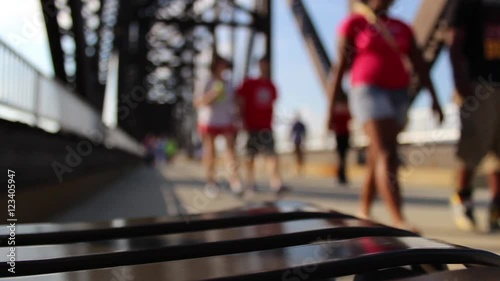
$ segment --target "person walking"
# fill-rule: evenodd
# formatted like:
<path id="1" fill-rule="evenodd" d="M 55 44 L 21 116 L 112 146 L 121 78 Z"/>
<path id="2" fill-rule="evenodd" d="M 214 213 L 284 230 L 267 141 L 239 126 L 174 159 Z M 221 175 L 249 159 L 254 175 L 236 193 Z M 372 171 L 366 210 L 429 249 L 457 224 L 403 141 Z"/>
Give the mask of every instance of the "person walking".
<path id="1" fill-rule="evenodd" d="M 369 140 L 369 156 L 368 173 L 364 184 L 361 205 L 362 215 L 367 217 L 371 214 L 369 208 L 376 187 L 389 210 L 392 222 L 395 227 L 413 230 L 417 230 L 409 224 L 402 211 L 402 201 L 398 173 L 399 163 L 397 155 L 397 135 L 405 125 L 409 101 L 408 89 L 410 83 L 411 65 L 425 88 L 429 90 L 432 98 L 432 107 L 441 122 L 443 115 L 435 90 L 424 61 L 415 41 L 411 28 L 403 22 L 389 16 L 388 11 L 394 0 L 365 0 L 355 2 L 355 12 L 343 21 L 338 31 L 338 61 L 331 87 L 330 119 L 328 124 L 332 124 L 337 97 L 342 93 L 342 79 L 351 61 L 351 89 L 349 97 L 351 112 L 357 121 L 361 123 Z M 351 53 L 353 46 L 356 51 Z"/>
<path id="2" fill-rule="evenodd" d="M 270 189 L 278 193 L 285 191 L 280 173 L 279 158 L 275 150 L 275 142 L 272 123 L 275 104 L 278 97 L 277 89 L 270 76 L 270 62 L 268 58 L 264 57 L 259 61 L 260 77 L 256 78 L 249 78 L 244 81 L 237 91 L 243 125 L 248 134 L 248 138 L 246 146 L 248 159 L 246 164 L 247 172 L 247 187 L 252 191 L 256 191 L 255 170 L 255 157 L 259 154 L 266 155 L 271 168 Z"/>
<path id="3" fill-rule="evenodd" d="M 342 186 L 348 183 L 346 171 L 347 154 L 350 146 L 349 144 L 350 138 L 349 123 L 351 119 L 351 115 L 349 109 L 347 96 L 344 94 L 340 94 L 333 110 L 332 115 L 333 121 L 331 130 L 335 133 L 336 141 L 336 148 L 339 161 L 338 162 L 338 166 L 337 175 L 338 181 Z"/>
<path id="4" fill-rule="evenodd" d="M 225 73 L 231 69 L 231 63 L 221 57 L 216 56 L 213 61 L 211 67 L 212 76 L 206 85 L 203 92 L 194 98 L 194 105 L 197 110 L 198 118 L 198 129 L 202 139 L 203 153 L 203 160 L 206 171 L 206 180 L 208 188 L 216 188 L 215 170 L 216 154 L 215 140 L 219 135 L 224 137 L 226 145 L 229 173 L 229 183 L 232 190 L 241 190 L 241 185 L 238 173 L 238 166 L 235 149 L 235 144 L 237 131 L 234 123 L 237 106 L 236 103 L 235 91 L 230 82 L 224 79 Z"/>
<path id="5" fill-rule="evenodd" d="M 460 167 L 458 173 L 458 186 L 455 193 L 450 200 L 452 208 L 454 221 L 458 228 L 464 230 L 477 230 L 472 199 L 473 192 L 472 181 L 475 171 L 483 158 L 487 155 L 491 155 L 492 164 L 489 168 L 489 184 L 491 192 L 491 199 L 489 209 L 489 231 L 500 231 L 500 15 L 500 1 L 462 0 L 457 0 L 450 3 L 448 13 L 446 17 L 449 29 L 446 36 L 446 42 L 449 48 L 450 58 L 452 67 L 457 100 L 460 107 L 461 133 L 457 149 L 457 155 L 460 162 Z"/>
<path id="6" fill-rule="evenodd" d="M 304 153 L 303 148 L 306 135 L 306 126 L 302 121 L 299 113 L 297 113 L 290 132 L 290 136 L 292 141 L 294 145 L 294 151 L 296 163 L 297 174 L 302 176 L 304 161 Z"/>

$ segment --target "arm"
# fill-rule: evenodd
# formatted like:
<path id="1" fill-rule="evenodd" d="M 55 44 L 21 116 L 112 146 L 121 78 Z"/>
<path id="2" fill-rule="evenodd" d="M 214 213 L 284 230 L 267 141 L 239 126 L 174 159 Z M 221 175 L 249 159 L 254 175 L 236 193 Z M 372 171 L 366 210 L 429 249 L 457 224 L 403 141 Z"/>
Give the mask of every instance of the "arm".
<path id="1" fill-rule="evenodd" d="M 212 104 L 217 98 L 220 95 L 214 90 L 210 90 L 202 95 L 195 98 L 193 102 L 193 103 L 196 108 L 200 108 L 199 107 Z"/>
<path id="2" fill-rule="evenodd" d="M 213 87 L 213 84 L 207 86 L 204 93 L 194 98 L 193 103 L 194 107 L 196 108 L 200 108 L 198 107 L 209 105 L 216 101 L 216 100 L 219 96 L 220 92 L 220 90 L 215 87 Z"/>
<path id="3" fill-rule="evenodd" d="M 237 112 L 240 116 L 243 113 L 245 102 L 243 97 L 238 95 L 236 98 Z"/>
<path id="4" fill-rule="evenodd" d="M 241 117 L 244 112 L 245 104 L 245 97 L 246 81 L 245 81 L 237 88 L 236 93 L 236 102 L 238 113 Z"/>
<path id="5" fill-rule="evenodd" d="M 236 119 L 237 126 L 243 128 L 244 124 L 244 114 L 245 102 L 244 97 L 243 97 L 238 94 L 236 97 L 236 115 L 237 121 Z"/>
<path id="6" fill-rule="evenodd" d="M 236 90 L 236 99 L 235 97 L 236 105 L 236 119 L 237 117 L 236 123 L 238 127 L 243 128 L 244 126 L 245 103 L 245 97 L 246 81 L 244 81 Z"/>
<path id="7" fill-rule="evenodd" d="M 415 39 L 412 38 L 411 46 L 411 50 L 409 56 L 415 71 L 420 79 L 422 86 L 426 88 L 431 95 L 432 101 L 432 107 L 439 119 L 439 122 L 442 123 L 444 119 L 444 115 L 440 106 L 435 88 L 433 83 L 430 77 L 428 65 L 424 60 L 421 52 L 416 43 Z"/>
<path id="8" fill-rule="evenodd" d="M 333 128 L 333 114 L 336 100 L 339 95 L 342 94 L 342 80 L 348 66 L 348 61 L 352 59 L 350 56 L 351 52 L 349 52 L 350 46 L 353 46 L 353 42 L 345 37 L 339 37 L 338 48 L 338 58 L 339 60 L 336 68 L 332 68 L 332 72 L 331 73 L 333 78 L 330 83 L 328 88 L 329 106 L 328 114 L 329 114 L 328 124 L 329 128 Z"/>
<path id="9" fill-rule="evenodd" d="M 446 20 L 448 25 L 448 29 L 445 35 L 445 42 L 449 48 L 450 60 L 452 67 L 455 87 L 459 95 L 463 97 L 473 94 L 473 82 L 470 77 L 467 66 L 468 61 L 463 52 L 466 37 L 466 33 L 465 29 L 469 21 L 471 20 L 470 11 L 476 8 L 476 4 L 470 1 L 451 1 L 450 6 L 446 15 Z"/>
<path id="10" fill-rule="evenodd" d="M 470 80 L 467 68 L 467 60 L 464 55 L 462 51 L 464 43 L 465 37 L 465 31 L 461 28 L 450 28 L 447 33 L 445 39 L 449 49 L 451 65 L 452 65 L 454 81 L 455 87 L 458 93 L 462 97 L 466 97 L 473 93 L 472 85 L 472 81 Z"/>

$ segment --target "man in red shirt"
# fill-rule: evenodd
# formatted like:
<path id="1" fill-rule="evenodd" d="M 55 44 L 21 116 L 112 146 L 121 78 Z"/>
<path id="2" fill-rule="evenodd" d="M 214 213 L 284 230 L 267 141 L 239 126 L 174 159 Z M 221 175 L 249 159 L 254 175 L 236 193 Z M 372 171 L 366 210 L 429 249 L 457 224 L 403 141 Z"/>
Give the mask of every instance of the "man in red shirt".
<path id="1" fill-rule="evenodd" d="M 273 134 L 272 125 L 274 106 L 277 99 L 277 90 L 270 78 L 270 63 L 268 58 L 264 57 L 259 62 L 261 76 L 258 78 L 252 78 L 246 79 L 240 87 L 237 92 L 243 124 L 248 134 L 248 139 L 246 147 L 248 156 L 247 167 L 248 181 L 248 185 L 255 190 L 255 182 L 254 163 L 255 157 L 259 154 L 263 154 L 267 156 L 272 167 L 271 172 L 272 174 L 270 184 L 271 189 L 278 192 L 283 190 L 281 177 L 279 169 L 279 160 L 275 150 L 275 142 Z"/>

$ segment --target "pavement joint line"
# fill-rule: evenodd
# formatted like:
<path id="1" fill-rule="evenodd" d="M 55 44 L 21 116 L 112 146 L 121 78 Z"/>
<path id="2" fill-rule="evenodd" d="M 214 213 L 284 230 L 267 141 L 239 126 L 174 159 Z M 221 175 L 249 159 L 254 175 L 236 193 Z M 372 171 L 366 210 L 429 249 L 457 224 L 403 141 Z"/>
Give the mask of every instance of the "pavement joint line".
<path id="1" fill-rule="evenodd" d="M 169 186 L 168 186 L 164 184 L 161 187 L 161 191 L 163 195 L 165 202 L 167 213 L 170 216 L 176 216 L 180 215 L 180 209 L 177 205 L 176 195 Z"/>
<path id="2" fill-rule="evenodd" d="M 183 204 L 176 191 L 176 186 L 168 184 L 169 180 L 167 174 L 164 169 L 158 169 L 161 174 L 167 182 L 161 186 L 161 190 L 167 207 L 167 213 L 172 216 L 181 216 L 188 224 L 190 220 L 189 214 Z"/>

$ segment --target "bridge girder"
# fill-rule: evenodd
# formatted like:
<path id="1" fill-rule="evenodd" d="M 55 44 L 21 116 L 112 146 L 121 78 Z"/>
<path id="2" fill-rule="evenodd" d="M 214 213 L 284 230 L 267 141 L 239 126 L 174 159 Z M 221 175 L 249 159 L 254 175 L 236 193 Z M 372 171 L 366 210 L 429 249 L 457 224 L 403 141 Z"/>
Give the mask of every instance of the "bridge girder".
<path id="1" fill-rule="evenodd" d="M 168 126 L 159 124 L 148 117 L 150 104 L 166 104 L 163 108 L 179 108 L 191 119 L 193 115 L 191 100 L 195 89 L 194 84 L 199 72 L 207 69 L 207 63 L 199 63 L 196 58 L 209 47 L 215 52 L 220 48 L 215 35 L 218 28 L 224 26 L 231 29 L 230 57 L 236 58 L 236 30 L 245 29 L 250 30 L 246 44 L 246 53 L 240 74 L 247 75 L 254 51 L 253 47 L 257 32 L 267 37 L 265 51 L 272 58 L 271 33 L 272 5 L 270 0 L 254 0 L 254 7 L 244 6 L 236 0 L 139 0 L 129 1 L 107 0 L 41 0 L 53 61 L 55 76 L 72 88 L 98 110 L 102 109 L 108 61 L 112 50 L 120 52 L 119 91 L 118 107 L 127 109 L 126 117 L 119 116 L 119 125 L 139 139 L 154 127 L 156 132 L 161 127 L 168 131 L 173 130 Z M 448 0 L 422 0 L 422 4 L 413 23 L 416 37 L 430 68 L 436 59 L 442 47 L 443 18 Z M 298 24 L 322 85 L 326 92 L 331 68 L 335 66 L 327 53 L 315 29 L 310 16 L 301 0 L 289 0 L 289 4 Z M 132 107 L 129 100 L 137 94 L 137 86 L 143 87 L 144 96 Z M 166 116 L 171 116 L 166 109 Z"/>

